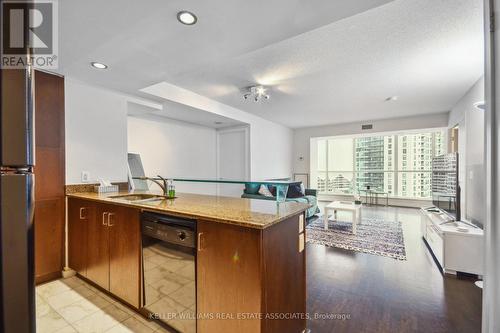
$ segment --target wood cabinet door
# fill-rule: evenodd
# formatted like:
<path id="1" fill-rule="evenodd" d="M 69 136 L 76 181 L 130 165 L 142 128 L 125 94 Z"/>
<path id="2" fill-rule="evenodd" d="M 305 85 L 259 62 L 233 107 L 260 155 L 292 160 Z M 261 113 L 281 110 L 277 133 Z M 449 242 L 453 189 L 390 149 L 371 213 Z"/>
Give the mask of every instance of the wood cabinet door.
<path id="1" fill-rule="evenodd" d="M 130 305 L 140 308 L 141 246 L 141 230 L 140 225 L 139 210 L 125 207 L 115 206 L 110 209 L 109 222 L 109 261 L 110 286 L 109 291 L 130 304 Z"/>
<path id="2" fill-rule="evenodd" d="M 261 235 L 260 230 L 198 220 L 197 227 L 199 241 L 197 255 L 197 314 L 223 314 L 228 316 L 224 318 L 202 319 L 197 320 L 197 333 L 221 333 L 248 332 L 257 333 L 261 332 L 261 322 L 257 319 L 238 319 L 238 314 L 245 313 L 261 313 L 262 288 L 261 281 Z"/>
<path id="3" fill-rule="evenodd" d="M 95 218 L 88 220 L 87 237 L 87 278 L 107 290 L 109 290 L 109 229 L 107 219 L 110 212 L 108 205 L 94 203 L 93 206 L 95 210 Z"/>
<path id="4" fill-rule="evenodd" d="M 263 278 L 265 301 L 263 311 L 268 314 L 281 313 L 298 315 L 291 318 L 271 318 L 264 321 L 264 333 L 281 332 L 302 332 L 306 327 L 306 249 L 300 245 L 305 243 L 304 215 L 302 215 L 301 223 L 297 215 L 263 230 L 262 242 L 264 266 Z"/>
<path id="5" fill-rule="evenodd" d="M 68 199 L 68 257 L 69 267 L 77 272 L 82 276 L 86 276 L 87 262 L 87 245 L 88 225 L 90 221 L 95 219 L 95 206 L 89 201 L 72 198 Z"/>
<path id="6" fill-rule="evenodd" d="M 61 274 L 64 260 L 64 245 L 63 241 L 64 237 L 64 209 L 65 202 L 64 198 L 54 198 L 52 199 L 40 200 L 36 201 L 34 214 L 35 220 L 35 263 L 36 279 L 38 283 L 58 278 Z"/>
<path id="7" fill-rule="evenodd" d="M 40 283 L 60 277 L 64 264 L 65 193 L 64 189 L 65 181 L 65 138 L 64 97 L 64 78 L 57 75 L 39 71 L 35 71 L 34 78 L 35 97 L 34 102 L 35 114 L 35 165 L 34 169 L 35 177 L 35 213 L 34 217 L 35 235 L 35 270 L 36 282 Z"/>

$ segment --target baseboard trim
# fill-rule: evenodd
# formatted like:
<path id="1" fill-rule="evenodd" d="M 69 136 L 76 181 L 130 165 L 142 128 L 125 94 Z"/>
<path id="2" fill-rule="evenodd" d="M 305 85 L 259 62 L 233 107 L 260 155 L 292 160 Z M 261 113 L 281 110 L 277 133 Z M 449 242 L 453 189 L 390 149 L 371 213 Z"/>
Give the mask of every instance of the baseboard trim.
<path id="1" fill-rule="evenodd" d="M 55 280 L 56 280 L 62 277 L 62 272 L 60 271 L 55 271 L 57 272 L 53 272 L 38 276 L 35 277 L 35 285 L 37 285 L 49 282 Z"/>
<path id="2" fill-rule="evenodd" d="M 62 277 L 64 278 L 68 278 L 76 275 L 76 271 L 73 270 L 67 267 L 65 267 L 61 273 L 62 273 Z"/>

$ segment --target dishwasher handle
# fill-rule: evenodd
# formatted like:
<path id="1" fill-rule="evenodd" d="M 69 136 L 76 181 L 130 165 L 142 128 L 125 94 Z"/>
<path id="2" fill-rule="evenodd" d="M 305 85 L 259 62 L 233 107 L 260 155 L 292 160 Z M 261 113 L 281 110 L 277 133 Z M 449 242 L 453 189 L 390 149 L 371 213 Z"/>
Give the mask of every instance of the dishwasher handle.
<path id="1" fill-rule="evenodd" d="M 189 228 L 195 230 L 196 226 L 196 220 L 174 216 L 168 215 L 149 212 L 143 212 L 141 215 L 141 220 L 144 222 L 155 223 L 163 225 L 172 225 Z"/>

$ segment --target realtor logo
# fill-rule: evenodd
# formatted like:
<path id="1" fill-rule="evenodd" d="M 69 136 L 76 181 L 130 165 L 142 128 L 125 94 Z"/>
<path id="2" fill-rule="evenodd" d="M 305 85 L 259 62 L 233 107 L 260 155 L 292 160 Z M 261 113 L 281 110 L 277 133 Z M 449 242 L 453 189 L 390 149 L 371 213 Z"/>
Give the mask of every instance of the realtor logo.
<path id="1" fill-rule="evenodd" d="M 36 68 L 53 69 L 57 68 L 57 53 L 58 49 L 57 22 L 57 2 L 54 0 L 46 0 L 42 1 L 2 1 L 2 47 L 1 54 L 2 68 L 23 68 L 30 65 Z"/>

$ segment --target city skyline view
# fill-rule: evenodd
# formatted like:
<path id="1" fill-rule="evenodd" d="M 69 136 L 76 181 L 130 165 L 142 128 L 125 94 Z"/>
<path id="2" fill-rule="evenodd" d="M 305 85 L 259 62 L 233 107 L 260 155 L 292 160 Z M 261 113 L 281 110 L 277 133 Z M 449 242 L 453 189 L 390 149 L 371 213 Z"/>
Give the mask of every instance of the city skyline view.
<path id="1" fill-rule="evenodd" d="M 317 149 L 312 151 L 317 155 L 310 157 L 316 159 L 316 169 L 312 168 L 312 179 L 320 193 L 362 195 L 366 189 L 382 193 L 386 193 L 392 197 L 417 198 L 431 198 L 431 165 L 433 157 L 447 153 L 444 131 L 429 132 L 399 135 L 367 136 L 351 138 L 328 138 L 316 140 Z"/>

